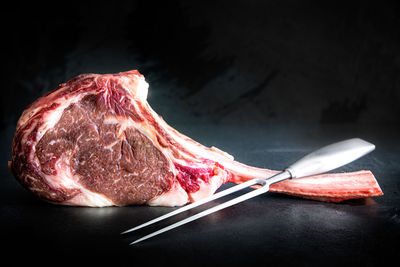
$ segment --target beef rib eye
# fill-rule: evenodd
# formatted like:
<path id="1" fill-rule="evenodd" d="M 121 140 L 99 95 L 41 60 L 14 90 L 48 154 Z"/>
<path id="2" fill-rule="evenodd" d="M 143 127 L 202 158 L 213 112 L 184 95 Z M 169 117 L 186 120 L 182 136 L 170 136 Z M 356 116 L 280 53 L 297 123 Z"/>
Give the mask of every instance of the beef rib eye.
<path id="1" fill-rule="evenodd" d="M 27 107 L 18 121 L 12 145 L 12 159 L 9 163 L 9 167 L 13 174 L 24 187 L 46 201 L 59 204 L 89 206 L 120 206 L 138 204 L 177 206 L 198 200 L 213 194 L 221 184 L 228 182 L 238 183 L 254 178 L 266 178 L 276 173 L 270 170 L 247 166 L 233 160 L 232 156 L 214 147 L 208 148 L 196 142 L 175 130 L 153 111 L 147 102 L 148 85 L 142 75 L 134 70 L 115 74 L 82 74 L 59 86 Z M 270 191 L 284 193 L 317 200 L 338 202 L 346 199 L 379 196 L 382 192 L 372 173 L 368 171 L 360 171 L 351 173 L 329 174 L 280 182 L 271 186 Z"/>

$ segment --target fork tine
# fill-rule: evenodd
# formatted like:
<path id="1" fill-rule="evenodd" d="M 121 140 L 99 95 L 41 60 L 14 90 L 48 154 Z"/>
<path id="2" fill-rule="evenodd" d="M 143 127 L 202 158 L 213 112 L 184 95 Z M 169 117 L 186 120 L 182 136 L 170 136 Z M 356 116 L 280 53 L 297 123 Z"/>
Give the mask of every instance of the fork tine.
<path id="1" fill-rule="evenodd" d="M 163 228 L 136 240 L 130 243 L 130 245 L 136 244 L 142 241 L 158 235 L 183 225 L 190 222 L 198 219 L 215 212 L 220 210 L 231 206 L 246 200 L 264 193 L 268 191 L 269 187 L 269 183 L 266 182 L 266 180 L 254 179 L 252 185 L 259 184 L 263 186 L 241 196 L 237 197 L 233 199 L 201 212 L 180 221 Z"/>
<path id="2" fill-rule="evenodd" d="M 122 231 L 120 235 L 135 231 L 142 228 L 163 220 L 183 212 L 199 206 L 204 204 L 208 202 L 222 197 L 235 192 L 256 184 L 260 182 L 256 180 L 258 179 L 253 179 L 241 184 L 233 186 L 225 190 L 219 192 L 209 197 L 199 200 L 188 205 L 182 207 L 176 210 L 151 220 L 147 222 L 137 226 L 129 229 L 123 232 Z"/>

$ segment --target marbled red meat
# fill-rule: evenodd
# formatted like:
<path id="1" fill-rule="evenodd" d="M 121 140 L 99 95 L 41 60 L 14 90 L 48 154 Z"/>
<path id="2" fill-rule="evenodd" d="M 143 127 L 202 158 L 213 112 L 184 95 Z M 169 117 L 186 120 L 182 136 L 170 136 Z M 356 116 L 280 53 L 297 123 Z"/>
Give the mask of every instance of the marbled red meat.
<path id="1" fill-rule="evenodd" d="M 159 116 L 153 111 L 147 102 L 148 85 L 142 75 L 136 70 L 114 74 L 86 74 L 80 75 L 59 86 L 27 107 L 18 122 L 12 145 L 12 159 L 9 163 L 10 170 L 23 186 L 44 200 L 58 204 L 92 206 L 120 206 L 138 204 L 173 206 L 182 205 L 212 195 L 221 184 L 228 182 L 238 183 L 254 178 L 266 178 L 273 175 L 276 171 L 247 166 L 233 160 L 232 156 L 214 147 L 205 147 L 173 129 Z M 361 171 L 352 173 L 334 174 L 327 174 L 314 177 L 285 181 L 271 186 L 271 191 L 324 201 L 340 201 L 353 198 L 360 198 L 383 195 L 371 171 Z"/>

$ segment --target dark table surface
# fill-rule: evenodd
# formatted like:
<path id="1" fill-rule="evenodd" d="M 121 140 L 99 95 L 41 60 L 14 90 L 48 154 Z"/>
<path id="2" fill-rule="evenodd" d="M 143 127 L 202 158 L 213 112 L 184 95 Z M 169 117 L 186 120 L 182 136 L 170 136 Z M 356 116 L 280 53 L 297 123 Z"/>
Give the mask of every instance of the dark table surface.
<path id="1" fill-rule="evenodd" d="M 99 263 L 111 262 L 133 264 L 143 261 L 154 264 L 170 264 L 174 266 L 220 264 L 232 265 L 259 264 L 266 266 L 271 264 L 305 266 L 371 266 L 385 264 L 398 257 L 397 247 L 400 239 L 400 156 L 399 130 L 391 126 L 363 125 L 321 125 L 317 126 L 289 124 L 283 125 L 258 125 L 188 124 L 172 126 L 207 146 L 214 145 L 234 155 L 237 160 L 250 165 L 275 169 L 283 168 L 311 150 L 342 139 L 358 136 L 376 144 L 377 148 L 374 152 L 355 162 L 336 171 L 354 171 L 362 169 L 371 169 L 384 192 L 384 196 L 371 199 L 353 200 L 338 204 L 326 203 L 269 193 L 210 215 L 134 246 L 127 245 L 132 241 L 163 226 L 191 215 L 203 208 L 187 212 L 163 223 L 123 236 L 118 233 L 173 210 L 173 208 L 140 206 L 96 208 L 57 206 L 40 201 L 20 186 L 5 167 L 5 158 L 9 153 L 8 145 L 12 137 L 11 132 L 3 133 L 3 163 L 1 169 L 0 205 L 1 223 L 1 242 L 8 245 L 1 252 L 7 258 L 15 252 L 20 256 L 12 256 L 15 262 L 25 261 L 55 264 L 49 256 L 56 256 L 57 262 L 79 264 L 84 259 Z M 210 207 L 227 199 L 222 199 L 205 207 Z M 222 188 L 232 186 L 226 183 Z"/>

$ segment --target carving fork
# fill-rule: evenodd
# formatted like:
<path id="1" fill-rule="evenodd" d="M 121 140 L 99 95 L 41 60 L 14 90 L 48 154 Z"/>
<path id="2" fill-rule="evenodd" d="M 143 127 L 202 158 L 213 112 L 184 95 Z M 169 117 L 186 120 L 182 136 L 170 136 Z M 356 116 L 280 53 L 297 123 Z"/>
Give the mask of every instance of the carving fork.
<path id="1" fill-rule="evenodd" d="M 253 179 L 219 192 L 209 197 L 202 199 L 159 217 L 133 228 L 126 230 L 120 234 L 125 234 L 137 230 L 168 218 L 211 201 L 249 187 L 256 185 L 260 185 L 260 187 L 252 191 L 216 206 L 203 211 L 138 239 L 129 245 L 132 245 L 160 234 L 190 222 L 220 210 L 231 206 L 264 193 L 268 191 L 271 184 L 279 182 L 283 180 L 305 177 L 324 173 L 347 164 L 367 154 L 375 149 L 374 145 L 368 142 L 358 138 L 353 138 L 326 146 L 315 151 L 305 156 L 281 172 L 273 176 L 266 179 Z"/>

